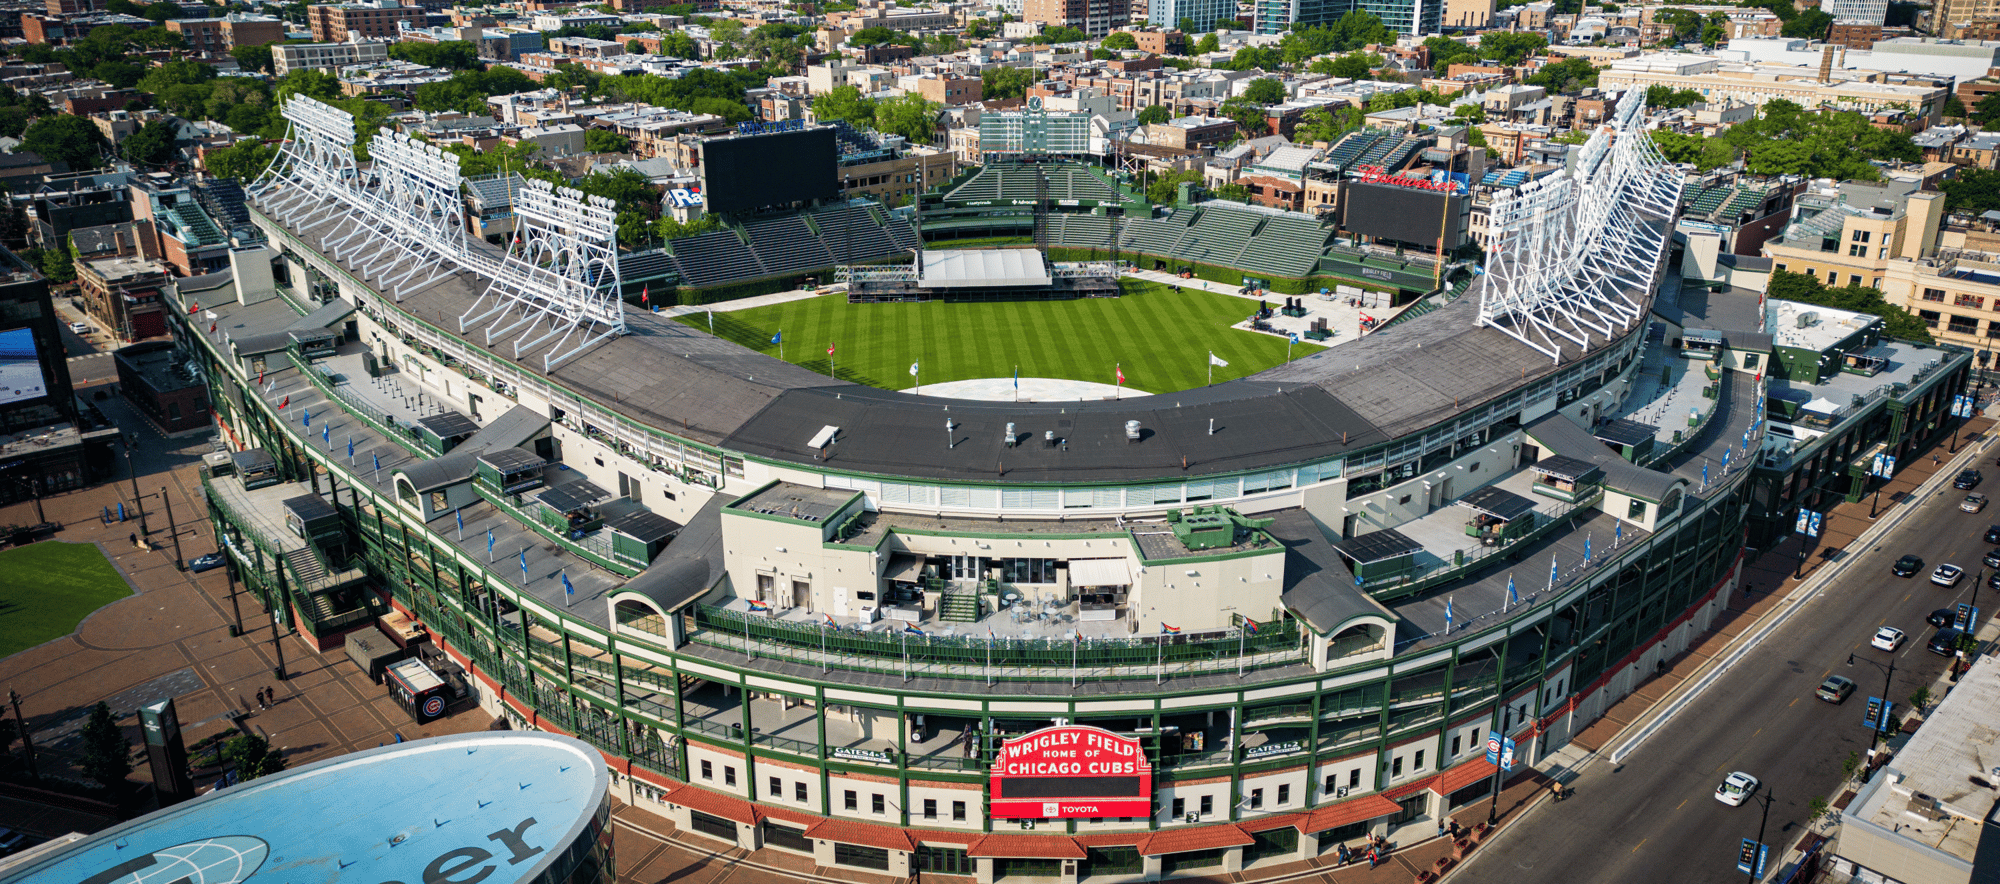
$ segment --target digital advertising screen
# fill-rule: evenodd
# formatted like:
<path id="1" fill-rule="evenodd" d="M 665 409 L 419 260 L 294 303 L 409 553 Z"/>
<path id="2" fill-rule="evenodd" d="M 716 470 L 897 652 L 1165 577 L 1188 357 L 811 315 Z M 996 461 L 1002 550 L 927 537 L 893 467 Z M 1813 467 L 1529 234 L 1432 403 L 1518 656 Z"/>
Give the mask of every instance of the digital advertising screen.
<path id="1" fill-rule="evenodd" d="M 838 165 L 834 130 L 822 127 L 795 131 L 712 139 L 702 145 L 703 192 L 709 212 L 738 213 L 806 201 L 835 199 L 838 194 Z"/>
<path id="2" fill-rule="evenodd" d="M 1442 232 L 1447 249 L 1459 242 L 1465 197 L 1448 195 L 1440 191 L 1383 184 L 1353 182 L 1347 186 L 1341 202 L 1341 222 L 1343 229 L 1378 238 L 1427 247 L 1435 246 Z"/>
<path id="3" fill-rule="evenodd" d="M 38 350 L 31 328 L 23 327 L 0 332 L 0 405 L 49 395 Z"/>

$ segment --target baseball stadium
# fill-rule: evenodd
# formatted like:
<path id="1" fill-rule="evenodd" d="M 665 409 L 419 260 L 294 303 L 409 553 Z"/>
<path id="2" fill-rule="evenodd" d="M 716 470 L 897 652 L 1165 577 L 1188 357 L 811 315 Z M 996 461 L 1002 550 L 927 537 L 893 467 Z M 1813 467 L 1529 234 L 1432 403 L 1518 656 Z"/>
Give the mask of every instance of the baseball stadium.
<path id="1" fill-rule="evenodd" d="M 455 161 L 427 146 L 383 131 L 357 170 L 351 118 L 302 96 L 285 105 L 293 136 L 247 201 L 270 246 L 239 250 L 230 281 L 179 287 L 176 332 L 206 373 L 216 419 L 231 448 L 203 471 L 211 518 L 242 583 L 322 654 L 353 654 L 386 621 L 427 646 L 440 697 L 589 745 L 609 767 L 608 795 L 653 809 L 714 850 L 774 848 L 857 874 L 1111 882 L 1216 874 L 1293 863 L 1487 799 L 1511 773 L 1573 742 L 1658 663 L 1697 644 L 1735 586 L 1746 550 L 1789 528 L 1792 513 L 1874 487 L 1854 463 L 1873 450 L 1909 456 L 1947 435 L 1970 354 L 1884 338 L 1880 321 L 1685 279 L 1673 224 L 1683 180 L 1640 133 L 1644 101 L 1631 95 L 1563 171 L 1501 194 L 1489 209 L 1500 244 L 1477 270 L 1379 266 L 1379 252 L 1342 245 L 1311 216 L 1197 201 L 1162 212 L 1114 190 L 1121 214 L 1027 212 L 1032 249 L 953 248 L 970 213 L 938 209 L 989 171 L 932 191 L 920 217 L 814 199 L 722 230 L 709 257 L 681 245 L 648 258 L 692 279 L 742 249 L 759 268 L 815 242 L 824 251 L 796 266 L 837 268 L 846 290 L 745 311 L 668 313 L 642 308 L 606 202 L 531 181 L 515 199 L 522 232 L 505 246 L 466 237 Z M 1393 276 L 1384 321 L 1293 345 L 1285 320 L 1311 331 L 1320 291 L 1380 280 L 1363 267 Z M 1021 376 L 1095 384 L 1054 396 L 1019 396 Z M 1110 177 L 1035 173 L 1035 188 L 1114 186 Z"/>

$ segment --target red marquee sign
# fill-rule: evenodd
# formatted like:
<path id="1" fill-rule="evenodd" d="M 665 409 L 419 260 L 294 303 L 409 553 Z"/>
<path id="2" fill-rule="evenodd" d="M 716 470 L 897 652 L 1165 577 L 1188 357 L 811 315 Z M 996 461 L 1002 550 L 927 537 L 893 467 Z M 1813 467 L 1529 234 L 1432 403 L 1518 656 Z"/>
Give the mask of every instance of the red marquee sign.
<path id="1" fill-rule="evenodd" d="M 1037 819 L 1152 816 L 1152 768 L 1138 740 L 1089 726 L 1059 726 L 1042 729 L 1004 743 L 990 777 L 991 817 L 1003 819 Z"/>
<path id="2" fill-rule="evenodd" d="M 1448 176 L 1439 181 L 1428 178 L 1400 175 L 1391 173 L 1381 166 L 1364 165 L 1356 167 L 1359 180 L 1365 183 L 1385 184 L 1407 188 L 1439 191 L 1452 194 L 1460 192 L 1461 186 Z"/>

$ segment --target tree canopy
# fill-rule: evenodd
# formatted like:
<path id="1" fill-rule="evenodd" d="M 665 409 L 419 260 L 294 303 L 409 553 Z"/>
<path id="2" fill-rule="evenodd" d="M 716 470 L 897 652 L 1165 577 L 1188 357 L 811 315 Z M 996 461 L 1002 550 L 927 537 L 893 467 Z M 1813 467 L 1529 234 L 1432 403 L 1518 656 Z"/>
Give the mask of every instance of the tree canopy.
<path id="1" fill-rule="evenodd" d="M 1165 123 L 1171 119 L 1172 115 L 1169 109 L 1160 105 L 1151 105 L 1140 110 L 1136 115 L 1136 122 L 1140 125 L 1147 125 Z"/>
<path id="2" fill-rule="evenodd" d="M 1948 211 L 1982 213 L 2000 208 L 2000 171 L 1965 168 L 1959 171 L 1958 175 L 1939 184 L 1939 189 L 1946 195 L 1946 207 Z"/>
<path id="3" fill-rule="evenodd" d="M 1243 96 L 1248 101 L 1267 106 L 1282 103 L 1287 96 L 1284 86 L 1278 79 L 1265 77 L 1254 80 L 1245 89 Z"/>
<path id="4" fill-rule="evenodd" d="M 481 70 L 485 66 L 479 61 L 477 46 L 469 41 L 447 41 L 435 43 L 424 43 L 405 41 L 391 44 L 388 51 L 391 58 L 441 69 L 457 71 Z"/>
<path id="5" fill-rule="evenodd" d="M 86 118 L 65 114 L 43 116 L 27 127 L 21 135 L 23 148 L 39 155 L 48 160 L 66 163 L 72 169 L 96 168 L 103 161 L 100 155 L 104 140 L 101 132 Z"/>
<path id="6" fill-rule="evenodd" d="M 1039 73 L 1031 68 L 1008 67 L 988 68 L 982 72 L 982 94 L 985 99 L 1024 98 L 1026 89 L 1040 79 Z"/>
<path id="7" fill-rule="evenodd" d="M 1120 31 L 1111 34 L 1104 39 L 1101 44 L 1105 49 L 1122 50 L 1137 50 L 1138 46 L 1135 38 L 1131 33 Z"/>

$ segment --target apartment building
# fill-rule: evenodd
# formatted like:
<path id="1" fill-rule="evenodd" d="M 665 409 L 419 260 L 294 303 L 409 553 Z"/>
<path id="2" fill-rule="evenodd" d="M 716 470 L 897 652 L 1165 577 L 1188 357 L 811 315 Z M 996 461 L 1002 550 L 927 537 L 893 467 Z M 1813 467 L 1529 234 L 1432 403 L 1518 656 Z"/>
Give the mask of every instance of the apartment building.
<path id="1" fill-rule="evenodd" d="M 421 7 L 400 5 L 391 0 L 364 0 L 354 3 L 315 5 L 307 7 L 309 27 L 315 42 L 331 43 L 347 40 L 350 34 L 393 40 L 399 36 L 399 23 L 406 22 L 413 26 L 422 26 L 426 20 L 426 13 Z"/>
<path id="2" fill-rule="evenodd" d="M 275 75 L 280 78 L 295 70 L 333 70 L 352 65 L 379 63 L 388 60 L 388 41 L 358 38 L 329 43 L 295 44 L 283 44 L 271 46 Z"/>
<path id="3" fill-rule="evenodd" d="M 1049 26 L 1060 26 L 1078 29 L 1093 37 L 1105 36 L 1130 24 L 1132 20 L 1132 5 L 1130 0 L 1023 0 L 1023 21 Z"/>
<path id="4" fill-rule="evenodd" d="M 1278 35 L 1297 27 L 1332 25 L 1348 12 L 1357 11 L 1367 12 L 1380 18 L 1386 26 L 1404 36 L 1421 36 L 1438 33 L 1443 25 L 1445 4 L 1420 0 L 1255 0 L 1253 32 L 1259 35 Z M 1548 3 L 1543 3 L 1540 13 L 1544 21 L 1531 27 L 1538 30 L 1545 26 Z M 1531 29 L 1530 25 L 1522 24 L 1521 29 Z"/>
<path id="5" fill-rule="evenodd" d="M 1974 40 L 1990 39 L 2000 32 L 2000 0 L 1934 0 L 1931 16 L 1933 33 L 1942 38 Z"/>
<path id="6" fill-rule="evenodd" d="M 1662 53 L 1615 61 L 1599 75 L 1599 88 L 1612 91 L 1661 85 L 1674 90 L 1693 90 L 1711 102 L 1734 100 L 1760 107 L 1770 100 L 1783 98 L 1808 108 L 1830 108 L 1868 113 L 1896 110 L 1908 111 L 1911 123 L 1918 131 L 1938 122 L 1949 90 L 1946 86 L 1890 83 L 1882 73 L 1808 68 L 1785 65 L 1729 63 L 1712 56 L 1677 53 Z"/>
<path id="7" fill-rule="evenodd" d="M 190 51 L 204 59 L 218 59 L 226 56 L 237 47 L 282 43 L 285 39 L 285 24 L 279 19 L 271 16 L 240 13 L 231 13 L 221 17 L 186 19 L 169 19 L 164 23 L 168 30 L 181 35 Z"/>
<path id="8" fill-rule="evenodd" d="M 1846 182 L 1797 197 L 1794 218 L 1777 237 L 1764 243 L 1763 251 L 1777 269 L 1814 276 L 1830 286 L 1862 285 L 1884 290 L 1889 265 L 1896 259 L 1915 260 L 1934 254 L 1944 213 L 1944 194 L 1918 190 L 1919 182 L 1890 180 L 1882 183 Z"/>

